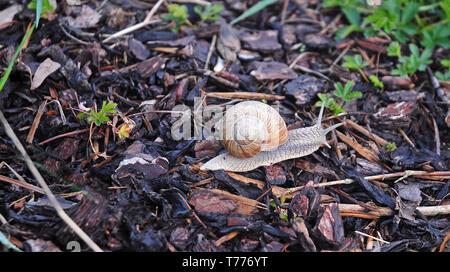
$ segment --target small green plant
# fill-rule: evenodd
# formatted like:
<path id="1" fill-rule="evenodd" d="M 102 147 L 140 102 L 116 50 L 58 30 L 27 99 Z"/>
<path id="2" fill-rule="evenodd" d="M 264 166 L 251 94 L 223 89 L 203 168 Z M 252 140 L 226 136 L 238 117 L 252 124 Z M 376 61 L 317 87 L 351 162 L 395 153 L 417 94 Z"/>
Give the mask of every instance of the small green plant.
<path id="1" fill-rule="evenodd" d="M 363 61 L 361 55 L 356 55 L 352 57 L 350 56 L 344 56 L 344 61 L 345 61 L 342 66 L 345 68 L 358 70 L 358 71 L 367 82 L 368 80 L 365 74 L 362 70 L 365 67 L 369 65 L 370 64 L 366 61 Z"/>
<path id="2" fill-rule="evenodd" d="M 186 6 L 184 5 L 172 4 L 168 6 L 168 9 L 169 13 L 167 14 L 163 14 L 161 17 L 165 20 L 166 20 L 175 24 L 171 29 L 174 33 L 179 31 L 181 26 L 186 23 L 188 22 L 188 11 Z"/>
<path id="3" fill-rule="evenodd" d="M 87 118 L 88 123 L 94 123 L 98 126 L 101 126 L 101 124 L 110 121 L 109 117 L 106 115 L 110 114 L 114 114 L 118 112 L 114 109 L 117 105 L 117 104 L 110 101 L 107 104 L 106 101 L 103 101 L 102 107 L 100 111 L 97 111 L 97 106 L 95 105 L 91 108 L 84 108 L 84 106 L 80 105 L 80 106 L 83 110 L 82 112 L 78 114 L 78 118 L 82 119 Z"/>
<path id="4" fill-rule="evenodd" d="M 49 18 L 51 13 L 54 11 L 54 7 L 50 4 L 49 0 L 33 0 L 33 1 L 29 3 L 27 7 L 30 9 L 35 9 L 37 14 L 39 13 L 39 16 L 36 16 L 36 25 L 38 25 L 39 20 L 40 16 L 42 18 Z M 39 5 L 39 2 L 41 2 L 41 5 Z"/>
<path id="5" fill-rule="evenodd" d="M 410 56 L 403 56 L 398 59 L 399 63 L 397 64 L 397 68 L 392 71 L 392 75 L 396 75 L 405 76 L 412 75 L 416 73 L 416 71 L 425 71 L 427 65 L 433 63 L 430 59 L 432 52 L 429 48 L 425 49 L 421 54 L 418 47 L 414 44 L 409 44 L 409 47 L 411 54 Z"/>
<path id="6" fill-rule="evenodd" d="M 334 85 L 335 87 L 333 94 L 336 98 L 340 100 L 340 103 L 336 102 L 335 99 L 330 97 L 326 94 L 319 93 L 318 96 L 320 100 L 314 105 L 318 107 L 325 103 L 325 108 L 327 108 L 333 112 L 335 116 L 346 111 L 341 107 L 344 103 L 356 98 L 360 98 L 363 94 L 360 92 L 352 92 L 354 85 L 354 81 L 349 81 L 344 86 L 339 82 Z"/>
<path id="7" fill-rule="evenodd" d="M 223 9 L 223 6 L 221 5 L 208 5 L 210 6 L 206 6 L 203 10 L 202 6 L 195 6 L 194 8 L 194 12 L 195 12 L 200 16 L 201 20 L 199 24 L 201 24 L 205 22 L 206 21 L 216 21 L 219 17 L 218 13 Z"/>
<path id="8" fill-rule="evenodd" d="M 383 89 L 384 87 L 383 81 L 382 83 L 377 76 L 373 75 L 372 74 L 369 78 L 370 80 L 374 85 L 375 86 L 381 88 L 379 89 Z"/>
<path id="9" fill-rule="evenodd" d="M 402 43 L 406 42 L 408 37 L 417 34 L 417 28 L 412 21 L 419 9 L 419 3 L 394 0 L 385 0 L 380 7 L 375 8 L 374 13 L 366 17 L 366 21 L 373 24 L 374 30 L 379 30 L 381 29 L 388 34 L 392 34 L 396 39 Z"/>
<path id="10" fill-rule="evenodd" d="M 281 206 L 279 207 L 274 200 L 271 200 L 269 203 L 269 205 L 275 209 L 275 211 L 279 213 L 279 217 L 280 219 L 285 221 L 288 222 L 289 220 L 288 216 L 287 209 L 281 207 L 284 203 L 286 199 L 287 198 L 283 195 L 280 201 Z"/>
<path id="11" fill-rule="evenodd" d="M 395 57 L 401 57 L 401 48 L 400 44 L 396 41 L 390 43 L 387 49 L 387 52 L 388 56 Z"/>
<path id="12" fill-rule="evenodd" d="M 442 72 L 438 71 L 435 73 L 436 78 L 442 81 L 450 81 L 450 59 L 445 59 L 447 60 L 443 60 L 440 62 L 443 67 L 447 68 L 447 71 L 444 73 L 440 73 Z"/>
<path id="13" fill-rule="evenodd" d="M 368 64 L 368 62 L 362 60 L 362 59 L 361 55 L 355 55 L 354 57 L 348 56 L 344 56 L 344 59 L 345 61 L 342 66 L 349 69 L 354 69 L 359 70 L 367 66 Z"/>
<path id="14" fill-rule="evenodd" d="M 358 91 L 356 92 L 352 92 L 353 86 L 354 88 L 354 83 L 353 81 L 349 81 L 344 86 L 339 82 L 335 84 L 335 86 L 336 90 L 333 93 L 335 96 L 346 102 L 348 102 L 353 99 L 356 98 L 360 98 L 362 95 L 362 93 Z"/>
<path id="15" fill-rule="evenodd" d="M 440 24 L 429 26 L 431 27 L 425 27 L 422 33 L 422 38 L 420 41 L 421 45 L 430 50 L 432 50 L 437 46 L 450 47 L 450 38 L 449 40 L 450 32 L 450 22 L 445 23 L 441 22 Z"/>
<path id="16" fill-rule="evenodd" d="M 390 150 L 388 151 L 392 151 L 396 150 L 397 147 L 396 146 L 395 142 L 392 142 L 388 144 L 383 147 L 385 149 Z"/>

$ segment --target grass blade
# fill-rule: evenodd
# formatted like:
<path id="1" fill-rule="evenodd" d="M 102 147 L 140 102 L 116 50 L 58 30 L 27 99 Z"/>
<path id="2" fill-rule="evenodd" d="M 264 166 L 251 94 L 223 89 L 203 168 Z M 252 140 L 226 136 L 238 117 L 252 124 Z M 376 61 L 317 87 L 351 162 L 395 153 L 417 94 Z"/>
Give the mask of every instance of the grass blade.
<path id="1" fill-rule="evenodd" d="M 232 25 L 250 16 L 251 16 L 265 8 L 265 7 L 274 3 L 278 1 L 276 0 L 262 0 L 250 8 L 230 23 Z"/>
<path id="2" fill-rule="evenodd" d="M 36 28 L 38 25 L 41 13 L 42 7 L 42 0 L 37 0 L 36 13 Z"/>
<path id="3" fill-rule="evenodd" d="M 9 241 L 7 237 L 1 232 L 0 233 L 0 243 L 11 249 L 13 249 L 13 250 L 18 252 L 22 252 L 22 251 Z"/>
<path id="4" fill-rule="evenodd" d="M 7 69 L 0 82 L 0 90 L 1 92 L 8 79 L 15 61 L 22 49 L 26 42 L 29 38 L 36 26 L 36 24 L 33 24 L 29 30 L 27 32 L 24 37 L 19 46 L 15 52 L 9 64 Z"/>

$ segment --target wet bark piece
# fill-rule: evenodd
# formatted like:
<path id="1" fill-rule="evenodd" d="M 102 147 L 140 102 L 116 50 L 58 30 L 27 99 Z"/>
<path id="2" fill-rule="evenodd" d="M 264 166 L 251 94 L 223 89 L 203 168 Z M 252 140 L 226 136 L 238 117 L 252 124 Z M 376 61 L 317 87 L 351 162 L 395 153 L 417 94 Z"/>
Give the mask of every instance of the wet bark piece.
<path id="1" fill-rule="evenodd" d="M 148 78 L 149 77 L 155 73 L 160 69 L 162 68 L 166 61 L 166 59 L 158 55 L 142 62 L 137 66 L 137 70 L 140 76 L 144 78 Z"/>
<path id="2" fill-rule="evenodd" d="M 390 100 L 394 102 L 414 102 L 425 97 L 425 93 L 418 93 L 417 91 L 413 90 L 401 90 L 397 91 L 385 92 L 385 94 L 389 99 Z"/>
<path id="3" fill-rule="evenodd" d="M 268 30 L 266 31 L 261 31 L 253 33 L 249 33 L 245 32 L 240 35 L 241 40 L 244 48 L 255 51 L 258 51 L 262 53 L 268 54 L 281 49 L 282 45 L 278 41 L 278 31 L 274 30 Z"/>
<path id="4" fill-rule="evenodd" d="M 419 164 L 422 164 L 426 162 L 431 162 L 432 166 L 437 170 L 444 171 L 448 169 L 444 160 L 440 156 L 433 152 L 426 149 L 418 150 L 409 146 L 401 146 L 395 150 L 390 154 L 390 158 L 391 162 L 397 166 L 401 166 L 404 169 L 413 169 L 419 167 Z"/>
<path id="5" fill-rule="evenodd" d="M 172 244 L 181 250 L 185 250 L 188 242 L 190 232 L 189 234 L 189 232 L 187 228 L 181 227 L 176 227 L 172 232 L 170 236 L 170 240 L 171 244 Z"/>
<path id="6" fill-rule="evenodd" d="M 194 35 L 190 35 L 190 36 L 183 37 L 175 40 L 164 40 L 148 41 L 145 43 L 152 47 L 177 47 L 179 48 L 184 47 L 191 43 L 191 42 L 195 40 L 195 36 Z"/>
<path id="7" fill-rule="evenodd" d="M 98 230 L 102 228 L 101 225 L 107 202 L 101 195 L 91 190 L 88 191 L 89 196 L 84 196 L 78 204 L 70 209 L 67 213 L 77 225 L 85 231 L 92 239 L 96 238 L 94 234 L 101 235 Z M 50 231 L 54 234 L 56 239 L 62 244 L 66 244 L 70 241 L 79 239 L 73 232 L 72 229 L 62 222 L 53 227 Z"/>
<path id="8" fill-rule="evenodd" d="M 217 213 L 218 214 L 227 215 L 238 209 L 238 206 L 232 200 L 228 199 L 223 199 L 222 197 L 214 195 L 212 192 L 204 190 L 193 193 L 189 201 L 189 202 L 195 209 L 199 214 Z"/>
<path id="9" fill-rule="evenodd" d="M 78 139 L 70 138 L 64 138 L 61 142 L 53 151 L 53 153 L 57 156 L 58 156 L 64 160 L 66 160 L 70 158 L 76 152 L 78 148 L 79 141 Z"/>
<path id="10" fill-rule="evenodd" d="M 417 104 L 413 102 L 400 102 L 391 104 L 386 107 L 381 109 L 376 113 L 374 114 L 374 118 L 378 121 L 378 125 L 382 125 L 392 127 L 408 127 L 411 121 L 410 116 L 417 108 Z"/>
<path id="11" fill-rule="evenodd" d="M 389 89 L 393 90 L 404 89 L 410 89 L 414 88 L 414 84 L 411 79 L 407 77 L 389 76 L 382 76 L 381 80 L 388 90 Z"/>
<path id="12" fill-rule="evenodd" d="M 211 157 L 215 156 L 220 150 L 221 148 L 219 141 L 215 140 L 214 137 L 208 137 L 208 139 L 196 143 L 194 149 L 196 158 Z"/>
<path id="13" fill-rule="evenodd" d="M 258 80 L 265 80 L 288 79 L 293 79 L 297 77 L 297 74 L 290 68 L 286 64 L 274 61 L 262 62 L 254 61 L 251 66 L 255 69 L 250 74 Z"/>
<path id="14" fill-rule="evenodd" d="M 243 183 L 240 181 L 236 180 L 229 175 L 223 170 L 219 170 L 221 171 L 215 171 L 214 173 L 214 177 L 232 190 L 235 190 L 237 193 L 237 195 L 252 199 L 256 199 L 258 197 L 263 194 L 263 191 L 253 184 L 249 184 Z"/>
<path id="15" fill-rule="evenodd" d="M 396 183 L 399 196 L 403 199 L 406 200 L 414 202 L 418 205 L 422 200 L 419 184 L 410 182 L 406 183 L 408 184 L 402 183 Z"/>
<path id="16" fill-rule="evenodd" d="M 302 24 L 298 24 L 296 27 L 295 34 L 296 32 L 297 38 L 302 41 L 307 34 L 316 33 L 320 31 L 321 27 L 318 25 Z"/>
<path id="17" fill-rule="evenodd" d="M 286 175 L 282 167 L 278 165 L 273 165 L 269 166 L 264 166 L 266 173 L 266 180 L 269 184 L 276 185 L 280 185 L 285 183 L 286 181 Z"/>
<path id="18" fill-rule="evenodd" d="M 60 71 L 66 79 L 69 87 L 83 92 L 89 92 L 93 90 L 90 84 L 86 75 L 81 72 L 78 66 L 74 61 L 64 54 L 63 50 L 57 45 L 52 45 L 51 47 L 45 48 L 40 52 L 39 51 L 38 56 L 50 56 L 52 60 L 56 61 L 62 65 Z"/>
<path id="19" fill-rule="evenodd" d="M 314 98 L 316 97 L 317 93 L 325 90 L 325 86 L 326 82 L 323 80 L 312 76 L 306 75 L 300 75 L 299 77 L 291 81 L 285 85 L 285 90 L 286 94 L 295 98 L 297 105 L 302 105 L 310 102 Z"/>
<path id="20" fill-rule="evenodd" d="M 344 233 L 343 222 L 339 210 L 337 203 L 333 203 L 326 206 L 323 211 L 319 216 L 316 224 L 312 231 L 315 236 L 325 245 L 330 245 L 337 248 L 344 242 Z"/>
<path id="21" fill-rule="evenodd" d="M 313 33 L 305 35 L 301 41 L 304 42 L 307 47 L 315 49 L 326 49 L 335 47 L 335 42 L 331 39 L 323 35 L 316 33 Z"/>
<path id="22" fill-rule="evenodd" d="M 316 252 L 317 250 L 315 245 L 309 234 L 309 232 L 303 220 L 295 220 L 293 221 L 292 222 L 292 226 L 304 251 L 307 252 Z"/>
<path id="23" fill-rule="evenodd" d="M 142 177 L 146 180 L 151 180 L 156 178 L 168 172 L 168 160 L 163 157 L 159 157 L 155 158 L 150 155 L 142 153 L 140 153 L 130 158 L 127 158 L 121 161 L 118 167 L 115 171 L 119 180 L 123 180 L 130 176 L 137 176 Z"/>
<path id="24" fill-rule="evenodd" d="M 288 45 L 291 45 L 295 43 L 297 39 L 295 32 L 296 32 L 296 29 L 294 25 L 283 25 L 282 29 L 283 33 L 282 38 L 284 43 Z"/>
<path id="25" fill-rule="evenodd" d="M 171 41 L 179 39 L 179 35 L 178 34 L 171 31 L 142 31 L 135 34 L 135 39 L 142 41 L 140 42 L 155 41 Z"/>
<path id="26" fill-rule="evenodd" d="M 142 42 L 138 40 L 134 39 L 130 39 L 128 42 L 128 45 L 130 50 L 136 58 L 142 61 L 147 59 L 150 55 L 150 53 Z"/>

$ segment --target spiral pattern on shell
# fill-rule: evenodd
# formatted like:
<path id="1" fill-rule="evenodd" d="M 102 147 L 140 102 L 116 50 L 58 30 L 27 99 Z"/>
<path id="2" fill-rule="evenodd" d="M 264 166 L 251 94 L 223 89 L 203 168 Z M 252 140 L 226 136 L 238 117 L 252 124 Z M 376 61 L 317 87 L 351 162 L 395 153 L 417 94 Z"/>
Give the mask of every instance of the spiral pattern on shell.
<path id="1" fill-rule="evenodd" d="M 226 111 L 223 122 L 222 135 L 222 142 L 229 154 L 239 158 L 249 158 L 254 156 L 262 151 L 272 150 L 288 141 L 288 132 L 284 121 L 275 109 L 264 103 L 256 101 L 245 101 L 235 105 Z"/>

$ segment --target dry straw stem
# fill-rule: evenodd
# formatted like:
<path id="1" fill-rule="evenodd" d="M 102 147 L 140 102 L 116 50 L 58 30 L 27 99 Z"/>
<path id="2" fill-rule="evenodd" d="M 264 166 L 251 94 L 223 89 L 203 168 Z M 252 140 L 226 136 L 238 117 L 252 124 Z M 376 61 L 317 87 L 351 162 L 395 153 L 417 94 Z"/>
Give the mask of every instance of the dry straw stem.
<path id="1" fill-rule="evenodd" d="M 263 100 L 261 99 L 270 100 L 284 100 L 285 96 L 276 95 L 260 93 L 240 92 L 231 92 L 233 93 L 227 92 L 212 92 L 210 93 L 206 93 L 207 98 L 208 97 L 218 98 L 237 99 L 244 99 Z"/>
<path id="2" fill-rule="evenodd" d="M 339 210 L 342 216 L 357 216 L 358 214 L 363 215 L 368 215 L 372 216 L 376 218 L 383 216 L 390 216 L 395 214 L 395 211 L 389 208 L 385 207 L 377 207 L 377 211 L 367 211 L 367 209 L 356 204 L 339 204 Z M 417 210 L 420 211 L 423 215 L 427 216 L 446 215 L 450 214 L 450 205 L 442 205 L 438 206 L 425 206 L 417 207 Z"/>
<path id="3" fill-rule="evenodd" d="M 24 158 L 27 165 L 30 171 L 38 182 L 50 201 L 52 205 L 55 209 L 59 217 L 81 238 L 93 251 L 98 252 L 102 252 L 102 249 L 77 225 L 64 211 L 39 172 L 33 163 L 31 159 L 27 153 L 25 149 L 19 140 L 1 111 L 0 112 L 0 119 L 5 129 L 6 134 L 8 135 Z"/>
<path id="4" fill-rule="evenodd" d="M 157 21 L 151 21 L 151 19 L 158 9 L 160 5 L 165 1 L 163 0 L 159 0 L 153 7 L 147 15 L 143 22 L 137 24 L 117 32 L 109 37 L 103 40 L 103 44 L 104 43 L 111 40 L 112 39 L 119 37 L 134 31 L 153 23 Z"/>

